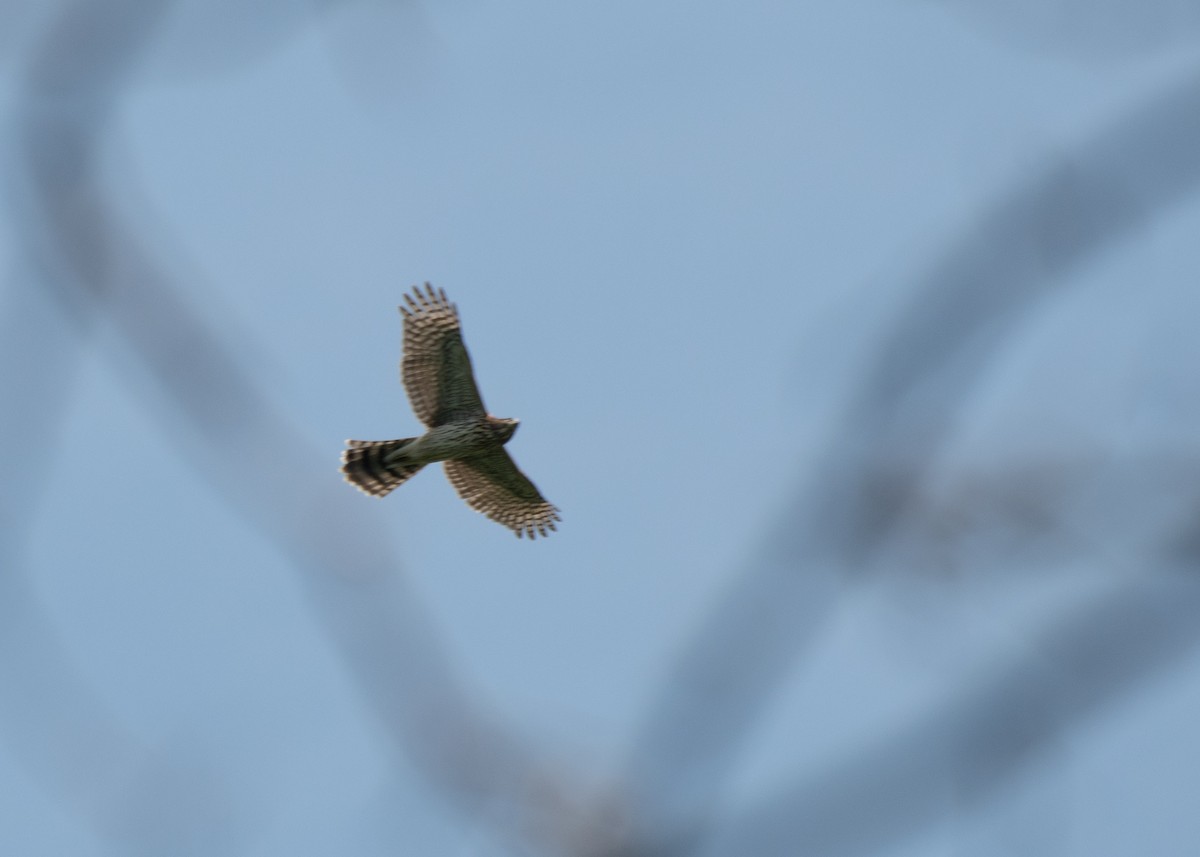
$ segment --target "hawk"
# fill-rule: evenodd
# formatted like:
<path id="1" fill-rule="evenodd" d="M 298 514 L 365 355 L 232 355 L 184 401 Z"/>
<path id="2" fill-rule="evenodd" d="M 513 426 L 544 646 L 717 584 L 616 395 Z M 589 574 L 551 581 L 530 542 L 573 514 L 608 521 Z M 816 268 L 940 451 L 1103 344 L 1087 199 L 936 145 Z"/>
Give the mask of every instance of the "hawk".
<path id="1" fill-rule="evenodd" d="M 470 507 L 514 531 L 518 537 L 547 536 L 561 519 L 558 509 L 546 500 L 503 448 L 518 428 L 519 420 L 498 418 L 487 413 L 475 381 L 456 306 L 448 301 L 444 291 L 426 283 L 424 291 L 416 286 L 399 309 L 403 317 L 403 354 L 400 373 L 415 414 L 428 430 L 419 437 L 380 441 L 347 440 L 341 468 L 346 480 L 365 493 L 382 498 L 430 463 L 441 461 L 451 484 Z"/>

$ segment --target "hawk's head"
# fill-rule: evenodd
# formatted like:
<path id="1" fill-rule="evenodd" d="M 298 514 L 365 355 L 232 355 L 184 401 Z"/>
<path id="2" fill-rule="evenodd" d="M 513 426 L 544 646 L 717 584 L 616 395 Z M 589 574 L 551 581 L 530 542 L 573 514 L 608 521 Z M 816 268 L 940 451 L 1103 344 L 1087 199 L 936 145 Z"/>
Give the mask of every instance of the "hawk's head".
<path id="1" fill-rule="evenodd" d="M 519 425 L 519 420 L 515 419 L 499 418 L 489 416 L 489 421 L 497 435 L 501 443 L 506 443 L 511 439 Z"/>

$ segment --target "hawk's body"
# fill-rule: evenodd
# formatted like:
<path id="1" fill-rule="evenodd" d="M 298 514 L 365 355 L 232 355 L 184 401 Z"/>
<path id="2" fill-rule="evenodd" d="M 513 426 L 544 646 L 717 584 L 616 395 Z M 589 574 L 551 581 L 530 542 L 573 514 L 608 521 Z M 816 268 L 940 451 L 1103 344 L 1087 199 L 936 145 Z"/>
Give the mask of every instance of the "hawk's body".
<path id="1" fill-rule="evenodd" d="M 404 353 L 401 364 L 402 378 L 416 415 L 429 430 L 420 437 L 386 441 L 347 441 L 342 468 L 347 480 L 366 493 L 381 498 L 429 463 L 443 461 L 447 476 L 462 498 L 477 511 L 514 530 L 518 536 L 548 535 L 560 518 L 557 509 L 543 498 L 529 479 L 522 474 L 503 447 L 516 431 L 518 420 L 494 418 L 484 408 L 463 341 L 456 307 L 447 300 L 444 292 L 427 285 L 424 292 L 416 288 L 413 296 L 405 295 L 406 306 L 399 307 L 404 317 Z"/>

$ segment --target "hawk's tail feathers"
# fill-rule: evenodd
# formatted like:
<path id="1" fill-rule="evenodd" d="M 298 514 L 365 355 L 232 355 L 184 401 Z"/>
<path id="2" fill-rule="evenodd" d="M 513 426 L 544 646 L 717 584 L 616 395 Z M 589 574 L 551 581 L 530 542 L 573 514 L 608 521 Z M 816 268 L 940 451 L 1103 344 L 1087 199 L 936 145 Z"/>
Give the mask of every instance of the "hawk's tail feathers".
<path id="1" fill-rule="evenodd" d="M 386 461 L 390 454 L 413 442 L 415 437 L 395 440 L 377 441 L 347 440 L 347 448 L 342 454 L 342 471 L 347 481 L 366 494 L 377 497 L 385 496 L 420 470 L 425 465 L 396 461 Z"/>

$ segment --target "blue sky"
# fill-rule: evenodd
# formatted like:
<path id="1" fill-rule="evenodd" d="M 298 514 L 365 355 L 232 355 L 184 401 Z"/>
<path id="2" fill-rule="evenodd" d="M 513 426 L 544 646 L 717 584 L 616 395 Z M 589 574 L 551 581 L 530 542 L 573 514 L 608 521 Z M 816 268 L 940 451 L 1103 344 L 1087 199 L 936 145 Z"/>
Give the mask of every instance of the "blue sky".
<path id="1" fill-rule="evenodd" d="M 296 466 L 388 543 L 464 686 L 571 775 L 596 785 L 621 772 L 648 708 L 712 606 L 787 526 L 793 497 L 824 469 L 847 407 L 893 321 L 911 308 L 924 276 L 1005 195 L 1052 165 L 1087 162 L 1090 141 L 1195 69 L 1185 29 L 1123 41 L 1121 16 L 1095 41 L 926 3 L 581 4 L 459 2 L 415 6 L 268 4 L 252 15 L 236 4 L 181 3 L 119 99 L 98 161 L 102 187 L 119 213 L 317 457 Z M 288 559 L 204 471 L 214 466 L 165 406 L 121 331 L 103 317 L 83 338 L 56 436 L 50 441 L 21 565 L 52 636 L 147 763 L 209 776 L 230 805 L 240 854 L 524 854 L 447 806 L 390 740 Z M 975 539 L 930 551 L 918 523 L 876 563 L 881 574 L 845 588 L 747 736 L 729 774 L 721 819 L 764 799 L 802 770 L 831 763 L 919 718 L 1037 638 L 1036 628 L 1141 568 L 1164 531 L 1187 515 L 1187 485 L 1158 486 L 1140 463 L 1190 458 L 1196 434 L 1196 203 L 1185 196 L 1054 278 L 1062 284 L 1012 330 L 965 395 L 925 488 L 940 515 L 964 487 L 1062 463 L 1078 468 L 1054 502 L 1066 550 L 997 553 L 986 517 Z M 983 809 L 957 811 L 949 789 L 943 818 L 885 848 L 886 854 L 1193 854 L 1200 835 L 1195 815 L 1199 662 L 1188 653 L 1078 722 Z M 428 279 L 457 301 L 483 393 L 491 412 L 523 419 L 510 452 L 564 515 L 559 533 L 530 545 L 468 510 L 434 468 L 378 504 L 343 486 L 336 466 L 343 439 L 407 436 L 418 429 L 398 382 L 400 294 Z M 153 806 L 154 780 L 136 760 L 103 808 L 87 811 L 39 772 L 50 765 L 11 724 L 0 750 L 0 850 L 16 854 L 128 854 L 104 825 Z M 0 103 L 11 118 L 43 18 L 30 13 L 20 36 L 0 43 Z M 30 284 L 18 207 L 9 205 L 0 244 L 12 296 Z M 7 658 L 39 645 L 14 633 Z M 132 839 L 153 854 L 151 831 Z M 40 371 L 14 362 L 13 378 Z"/>

